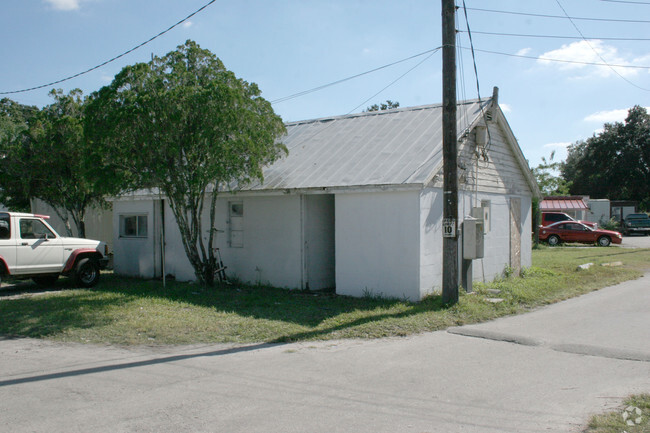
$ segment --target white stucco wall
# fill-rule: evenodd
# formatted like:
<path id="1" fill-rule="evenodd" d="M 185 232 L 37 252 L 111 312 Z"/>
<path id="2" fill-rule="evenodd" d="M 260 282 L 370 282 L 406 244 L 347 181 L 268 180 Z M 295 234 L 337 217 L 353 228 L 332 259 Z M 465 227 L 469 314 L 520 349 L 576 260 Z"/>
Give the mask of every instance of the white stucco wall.
<path id="1" fill-rule="evenodd" d="M 222 231 L 217 233 L 217 246 L 220 250 L 228 277 L 234 277 L 248 283 L 270 284 L 277 287 L 301 288 L 301 246 L 300 195 L 278 195 L 256 196 L 223 195 L 218 199 L 215 228 Z M 181 241 L 181 236 L 171 210 L 167 207 L 165 215 L 166 259 L 166 272 L 181 281 L 196 280 L 194 271 L 188 260 Z M 229 242 L 229 219 L 228 202 L 241 202 L 243 206 L 243 217 L 242 221 L 243 247 L 232 247 Z M 203 216 L 203 221 L 209 221 L 209 211 L 206 207 Z M 207 226 L 203 237 L 207 244 L 208 235 Z"/>
<path id="2" fill-rule="evenodd" d="M 113 251 L 113 221 L 112 208 L 102 209 L 104 208 L 89 208 L 86 213 L 85 222 L 86 238 L 104 241 L 109 246 L 109 251 Z M 31 202 L 31 213 L 47 215 L 50 217 L 48 222 L 61 236 L 66 236 L 66 229 L 63 221 L 51 206 L 39 199 L 33 199 Z M 72 230 L 72 236 L 78 236 L 76 227 L 70 216 L 70 223 Z"/>
<path id="3" fill-rule="evenodd" d="M 301 199 L 299 195 L 282 195 L 278 196 L 259 196 L 242 198 L 244 210 L 243 223 L 243 248 L 236 248 L 227 246 L 221 247 L 224 260 L 231 270 L 228 275 L 234 273 L 238 278 L 248 282 L 268 284 L 278 287 L 301 288 L 301 225 L 300 214 Z M 222 235 L 222 241 L 227 240 Z M 235 196 L 233 200 L 239 199 Z"/>
<path id="4" fill-rule="evenodd" d="M 337 194 L 335 200 L 336 290 L 338 294 L 360 296 L 366 294 L 420 300 L 419 265 L 419 191 L 402 191 L 400 192 L 382 192 Z"/>
<path id="5" fill-rule="evenodd" d="M 473 194 L 466 192 L 462 195 L 462 204 L 458 215 L 469 215 L 473 206 L 480 206 L 481 200 L 490 200 L 491 224 L 490 230 L 484 237 L 484 258 L 474 260 L 473 267 L 474 281 L 486 282 L 502 276 L 504 271 L 511 263 L 510 241 L 511 237 L 510 226 L 510 198 L 517 198 L 521 200 L 520 212 L 521 248 L 521 268 L 531 267 L 532 261 L 532 221 L 531 198 L 524 196 L 510 196 L 495 194 L 478 193 L 478 202 Z"/>
<path id="6" fill-rule="evenodd" d="M 442 268 L 443 246 L 442 230 L 443 208 L 443 196 L 441 188 L 426 188 L 421 192 L 420 199 L 420 219 L 419 223 L 420 235 L 420 293 L 421 297 L 426 295 L 435 291 L 441 291 L 442 287 Z"/>
<path id="7" fill-rule="evenodd" d="M 113 228 L 114 269 L 116 274 L 149 278 L 153 278 L 155 274 L 156 259 L 157 255 L 154 246 L 155 227 L 154 222 L 154 200 L 131 200 L 129 201 L 115 201 L 113 204 Z M 120 215 L 147 215 L 147 223 L 148 233 L 146 238 L 129 238 L 121 237 L 119 229 L 120 226 L 119 221 Z"/>
<path id="8" fill-rule="evenodd" d="M 599 224 L 599 225 L 609 221 L 610 219 L 610 201 L 607 199 L 589 199 L 588 201 L 589 211 L 586 218 L 589 221 L 595 222 Z"/>
<path id="9" fill-rule="evenodd" d="M 459 223 L 471 214 L 472 207 L 480 207 L 482 200 L 489 200 L 491 216 L 490 230 L 484 237 L 484 258 L 475 260 L 473 264 L 473 271 L 474 281 L 490 281 L 502 275 L 504 270 L 510 265 L 510 219 L 509 196 L 489 193 L 476 193 L 468 191 L 459 191 Z M 421 276 L 420 283 L 421 297 L 435 291 L 439 292 L 442 287 L 442 224 L 443 200 L 441 188 L 425 188 L 422 192 L 420 198 L 421 205 L 420 214 L 420 242 L 421 246 L 420 269 Z M 524 196 L 514 196 L 521 200 L 521 267 L 530 267 L 532 263 L 531 212 L 531 198 Z M 459 254 L 462 254 L 462 245 L 459 238 Z"/>

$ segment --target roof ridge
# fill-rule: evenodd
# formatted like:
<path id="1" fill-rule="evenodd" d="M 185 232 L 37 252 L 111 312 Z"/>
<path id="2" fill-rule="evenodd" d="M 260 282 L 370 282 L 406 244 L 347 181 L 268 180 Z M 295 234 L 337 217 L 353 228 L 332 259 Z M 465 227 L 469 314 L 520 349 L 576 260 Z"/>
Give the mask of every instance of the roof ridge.
<path id="1" fill-rule="evenodd" d="M 350 113 L 344 115 L 332 116 L 294 121 L 285 122 L 285 126 L 291 126 L 315 123 L 321 123 L 353 118 L 393 114 L 401 112 L 417 111 L 429 109 L 441 108 L 443 104 L 440 103 L 415 106 L 403 107 L 385 110 L 368 112 Z M 491 97 L 486 99 L 475 99 L 459 101 L 457 102 L 457 106 L 474 104 L 480 102 L 484 104 L 489 103 L 492 99 Z"/>

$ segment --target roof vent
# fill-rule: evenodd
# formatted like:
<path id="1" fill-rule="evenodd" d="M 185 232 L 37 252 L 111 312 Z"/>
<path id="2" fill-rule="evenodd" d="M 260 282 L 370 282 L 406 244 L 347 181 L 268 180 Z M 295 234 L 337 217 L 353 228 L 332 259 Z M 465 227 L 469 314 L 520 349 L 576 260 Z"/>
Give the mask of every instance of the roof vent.
<path id="1" fill-rule="evenodd" d="M 495 86 L 493 89 L 493 93 L 491 103 L 488 109 L 486 110 L 485 115 L 486 121 L 493 121 L 494 115 L 494 111 L 498 104 L 499 91 L 498 87 Z"/>

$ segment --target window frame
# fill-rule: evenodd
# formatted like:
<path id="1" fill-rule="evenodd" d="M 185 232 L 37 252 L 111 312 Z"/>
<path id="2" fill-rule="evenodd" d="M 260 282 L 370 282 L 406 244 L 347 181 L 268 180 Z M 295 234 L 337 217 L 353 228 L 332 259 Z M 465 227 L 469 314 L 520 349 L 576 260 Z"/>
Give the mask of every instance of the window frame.
<path id="1" fill-rule="evenodd" d="M 228 202 L 228 226 L 229 234 L 228 245 L 232 248 L 244 248 L 244 231 L 243 227 L 244 209 L 244 205 L 243 200 L 234 200 Z M 239 222 L 235 225 L 233 219 Z"/>
<path id="2" fill-rule="evenodd" d="M 149 231 L 148 228 L 149 225 L 148 220 L 148 213 L 125 213 L 119 215 L 119 237 L 123 239 L 147 239 Z M 127 220 L 133 218 L 135 219 L 135 234 L 126 234 L 126 228 Z M 144 234 L 141 233 L 142 226 L 144 228 Z M 141 221 L 145 221 L 143 225 L 141 223 Z"/>
<path id="3" fill-rule="evenodd" d="M 56 239 L 57 235 L 42 221 L 36 218 L 20 218 L 18 222 L 18 234 L 19 238 L 24 240 L 47 239 Z M 23 222 L 28 223 L 32 226 L 32 237 L 24 237 L 23 226 Z M 35 230 L 34 224 L 40 225 L 46 232 L 40 233 Z"/>

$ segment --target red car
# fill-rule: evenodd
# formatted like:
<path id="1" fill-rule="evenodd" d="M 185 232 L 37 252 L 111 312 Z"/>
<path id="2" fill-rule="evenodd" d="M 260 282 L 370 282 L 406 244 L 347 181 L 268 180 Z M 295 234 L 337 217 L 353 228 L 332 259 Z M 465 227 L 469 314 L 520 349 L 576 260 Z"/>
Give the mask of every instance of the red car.
<path id="1" fill-rule="evenodd" d="M 541 226 L 548 226 L 556 222 L 565 221 L 576 221 L 576 220 L 567 214 L 562 212 L 542 212 L 542 221 Z M 592 222 L 588 221 L 580 220 L 577 222 L 579 222 L 588 226 L 594 229 L 598 229 L 597 223 Z"/>
<path id="2" fill-rule="evenodd" d="M 577 221 L 560 221 L 545 227 L 541 225 L 539 235 L 539 239 L 543 241 L 547 241 L 550 246 L 556 246 L 563 242 L 594 243 L 600 246 L 609 246 L 612 242 L 618 244 L 622 243 L 622 235 L 614 231 L 598 229 L 593 229 Z"/>

